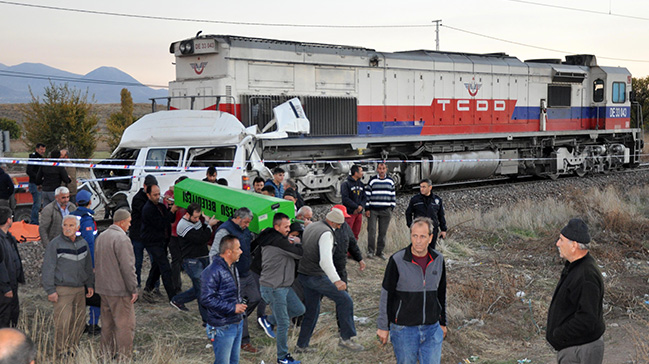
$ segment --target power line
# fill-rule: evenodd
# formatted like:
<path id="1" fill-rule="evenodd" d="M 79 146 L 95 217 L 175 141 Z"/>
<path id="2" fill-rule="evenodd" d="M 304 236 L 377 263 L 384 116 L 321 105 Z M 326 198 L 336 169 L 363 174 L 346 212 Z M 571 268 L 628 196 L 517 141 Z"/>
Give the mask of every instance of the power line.
<path id="1" fill-rule="evenodd" d="M 579 52 L 574 52 L 543 47 L 533 45 L 525 43 L 513 41 L 501 38 L 491 36 L 481 33 L 479 33 L 447 25 L 448 24 L 441 24 L 441 26 L 457 31 L 481 37 L 499 41 L 522 46 L 532 48 L 544 50 L 566 54 L 575 54 Z M 597 56 L 597 58 L 603 59 L 623 61 L 632 62 L 649 63 L 649 60 L 628 59 L 611 57 Z"/>
<path id="2" fill-rule="evenodd" d="M 271 23 L 255 22 L 246 22 L 184 18 L 143 15 L 101 11 L 60 7 L 34 4 L 27 4 L 8 1 L 0 0 L 0 4 L 19 6 L 52 10 L 121 17 L 156 20 L 187 22 L 253 26 L 282 27 L 307 28 L 345 28 L 349 29 L 378 28 L 430 28 L 437 26 L 434 24 L 414 24 L 380 25 L 343 25 L 309 24 Z M 509 40 L 458 28 L 443 24 L 447 28 L 461 32 L 481 37 L 526 47 L 567 54 L 579 52 L 563 51 Z M 524 0 L 505 0 L 519 3 L 557 8 L 574 11 L 578 11 L 604 15 L 609 15 L 644 20 L 649 20 L 648 18 L 576 8 L 547 4 Z M 649 60 L 643 60 L 598 56 L 598 58 L 603 59 L 632 62 L 649 63 Z M 167 87 L 154 85 L 150 87 Z"/>
<path id="3" fill-rule="evenodd" d="M 12 77 L 16 78 L 39 79 L 66 82 L 86 83 L 95 84 L 115 85 L 120 86 L 150 87 L 163 88 L 168 88 L 168 86 L 154 85 L 143 84 L 138 82 L 114 81 L 109 80 L 91 79 L 62 76 L 57 76 L 24 72 L 0 70 L 0 77 Z"/>
<path id="4" fill-rule="evenodd" d="M 230 25 L 258 26 L 279 27 L 312 28 L 346 28 L 350 29 L 375 28 L 430 28 L 436 26 L 431 24 L 403 24 L 381 25 L 338 25 L 316 24 L 301 24 L 279 23 L 247 22 L 234 21 L 214 20 L 186 18 L 155 16 L 123 13 L 89 10 L 33 4 L 27 4 L 0 0 L 1 5 L 2 4 L 36 8 L 71 12 L 122 17 L 143 19 L 173 21 L 201 23 L 223 24 Z"/>
<path id="5" fill-rule="evenodd" d="M 649 18 L 645 17 L 636 16 L 623 14 L 618 14 L 610 12 L 599 11 L 587 9 L 569 7 L 565 6 L 548 4 L 535 2 L 531 1 L 521 0 L 505 0 L 507 1 L 538 6 L 562 9 L 565 10 L 575 11 L 594 14 L 612 16 L 633 19 L 640 20 L 649 21 Z"/>

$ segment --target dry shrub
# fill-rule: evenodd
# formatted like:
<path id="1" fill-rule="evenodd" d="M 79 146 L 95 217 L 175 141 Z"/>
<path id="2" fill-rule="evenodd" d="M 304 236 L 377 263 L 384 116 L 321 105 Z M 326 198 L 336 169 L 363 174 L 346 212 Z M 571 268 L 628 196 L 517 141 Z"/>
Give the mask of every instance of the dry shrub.
<path id="1" fill-rule="evenodd" d="M 502 232 L 514 232 L 518 235 L 533 237 L 540 231 L 544 231 L 551 227 L 556 227 L 566 222 L 571 217 L 575 215 L 574 209 L 568 204 L 552 199 L 541 201 L 524 200 L 513 206 L 504 206 L 484 212 L 473 210 L 467 210 L 449 213 L 447 219 L 451 224 L 450 231 L 481 238 L 483 244 L 489 242 L 495 245 L 509 241 L 508 235 Z"/>
<path id="2" fill-rule="evenodd" d="M 449 285 L 453 289 L 449 291 L 449 300 L 452 300 L 457 307 L 454 319 L 465 320 L 473 318 L 484 319 L 488 314 L 492 314 L 499 310 L 505 308 L 517 299 L 516 294 L 518 287 L 524 286 L 524 279 L 513 271 L 513 267 L 509 265 L 503 265 L 496 262 L 494 267 L 490 267 L 478 265 L 466 268 L 472 276 L 482 276 L 482 279 L 468 279 L 461 275 L 457 275 L 458 271 L 455 271 L 456 275 L 448 275 Z M 482 270 L 485 274 L 478 273 Z"/>
<path id="3" fill-rule="evenodd" d="M 630 254 L 646 254 L 648 247 L 644 238 L 649 235 L 649 219 L 646 215 L 647 211 L 645 206 L 646 198 L 649 189 L 645 187 L 621 191 L 611 185 L 603 189 L 592 188 L 586 191 L 575 191 L 571 195 L 571 200 L 573 204 L 581 213 L 591 227 L 591 236 L 597 241 L 604 243 L 615 243 L 623 249 L 622 254 L 626 256 Z"/>

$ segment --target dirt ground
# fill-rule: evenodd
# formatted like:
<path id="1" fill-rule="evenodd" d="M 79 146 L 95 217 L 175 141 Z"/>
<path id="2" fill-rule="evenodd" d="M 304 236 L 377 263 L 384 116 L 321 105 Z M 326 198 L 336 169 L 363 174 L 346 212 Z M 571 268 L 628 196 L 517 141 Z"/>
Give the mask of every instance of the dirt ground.
<path id="1" fill-rule="evenodd" d="M 470 246 L 465 257 L 458 259 L 453 246 L 441 244 L 441 250 L 456 258 L 447 259 L 448 279 L 448 306 L 449 334 L 443 346 L 442 362 L 446 364 L 470 363 L 555 363 L 555 353 L 544 339 L 546 314 L 553 290 L 562 269 L 562 264 L 553 245 L 553 238 L 523 239 L 495 247 L 484 245 Z M 607 273 L 606 284 L 617 288 L 607 291 L 606 303 L 605 364 L 644 363 L 637 352 L 638 348 L 646 347 L 649 337 L 649 305 L 644 303 L 649 273 L 649 260 L 623 256 L 621 261 L 602 262 L 602 271 Z M 367 270 L 360 272 L 356 263 L 350 260 L 348 264 L 350 293 L 354 299 L 357 322 L 358 340 L 368 349 L 360 353 L 351 353 L 337 346 L 334 309 L 332 302 L 325 299 L 312 343 L 319 351 L 314 354 L 295 355 L 305 363 L 394 363 L 391 345 L 380 347 L 375 334 L 379 293 L 385 262 L 378 259 L 367 260 Z M 154 305 L 140 300 L 136 306 L 137 323 L 136 348 L 140 359 L 166 352 L 170 356 L 157 362 L 205 363 L 213 360 L 211 350 L 205 347 L 208 342 L 202 329 L 196 305 L 189 303 L 190 313 L 178 312 L 162 299 Z M 40 287 L 32 284 L 20 292 L 23 305 L 23 320 L 34 322 L 34 317 L 43 316 L 46 321 L 52 309 Z M 258 355 L 242 354 L 241 363 L 275 363 L 275 343 L 265 336 L 255 322 L 251 320 L 251 334 L 255 345 L 262 350 Z M 94 352 L 98 345 L 98 338 L 90 338 L 84 335 L 82 345 Z M 595 257 L 610 254 L 603 247 L 592 249 Z M 290 330 L 289 346 L 293 348 L 298 330 Z M 183 276 L 185 288 L 189 286 L 189 280 Z"/>

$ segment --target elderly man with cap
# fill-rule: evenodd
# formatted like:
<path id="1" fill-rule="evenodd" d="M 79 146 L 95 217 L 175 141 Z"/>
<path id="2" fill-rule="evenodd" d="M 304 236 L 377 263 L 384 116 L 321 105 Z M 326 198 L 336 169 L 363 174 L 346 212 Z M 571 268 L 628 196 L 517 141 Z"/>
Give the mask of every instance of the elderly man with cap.
<path id="1" fill-rule="evenodd" d="M 336 245 L 333 255 L 333 259 L 336 270 L 339 275 L 341 280 L 347 283 L 347 272 L 346 268 L 348 252 L 352 259 L 359 263 L 359 268 L 362 272 L 365 269 L 366 265 L 364 261 L 356 239 L 349 224 L 345 222 L 334 233 Z M 333 209 L 338 209 L 342 212 L 344 217 L 346 218 L 351 215 L 347 214 L 345 206 L 341 205 L 336 205 L 331 208 Z"/>
<path id="2" fill-rule="evenodd" d="M 332 209 L 326 216 L 324 221 L 315 222 L 307 226 L 303 234 L 303 256 L 299 263 L 298 274 L 298 279 L 302 286 L 304 291 L 306 310 L 299 335 L 296 352 L 303 352 L 308 351 L 310 340 L 316 325 L 320 309 L 320 303 L 322 296 L 326 296 L 335 302 L 340 328 L 340 336 L 339 345 L 353 351 L 360 351 L 365 349 L 352 338 L 357 335 L 353 319 L 353 301 L 346 291 L 347 285 L 340 277 L 336 271 L 333 259 L 335 247 L 335 239 L 334 230 L 339 229 L 345 221 L 343 213 L 338 209 Z"/>
<path id="3" fill-rule="evenodd" d="M 605 325 L 603 317 L 603 305 L 604 287 L 602 275 L 595 260 L 590 254 L 588 248 L 590 237 L 587 226 L 582 219 L 571 219 L 567 226 L 563 228 L 556 244 L 560 257 L 566 260 L 559 282 L 555 290 L 549 309 L 547 325 L 546 338 L 551 345 L 558 351 L 557 360 L 559 364 L 573 363 L 594 364 L 601 364 L 603 360 L 604 347 L 603 334 L 605 330 Z"/>
<path id="4" fill-rule="evenodd" d="M 102 297 L 101 311 L 103 327 L 103 331 L 101 335 L 101 345 L 102 349 L 109 359 L 116 357 L 120 360 L 127 360 L 131 357 L 135 330 L 135 319 L 134 304 L 138 297 L 137 279 L 135 272 L 135 258 L 130 240 L 126 233 L 131 224 L 131 215 L 126 209 L 120 209 L 113 214 L 113 224 L 97 238 L 96 251 L 96 290 Z"/>
<path id="5" fill-rule="evenodd" d="M 95 247 L 95 238 L 97 234 L 97 230 L 96 223 L 93 216 L 96 213 L 91 209 L 87 207 L 90 205 L 92 195 L 89 191 L 82 189 L 76 195 L 77 209 L 69 214 L 79 216 L 80 224 L 79 230 L 81 235 L 88 244 L 89 249 L 94 269 L 95 263 L 94 257 Z M 100 300 L 99 295 L 95 295 L 85 301 L 89 308 L 89 321 L 84 331 L 90 335 L 99 335 L 102 329 L 98 326 L 100 314 Z"/>

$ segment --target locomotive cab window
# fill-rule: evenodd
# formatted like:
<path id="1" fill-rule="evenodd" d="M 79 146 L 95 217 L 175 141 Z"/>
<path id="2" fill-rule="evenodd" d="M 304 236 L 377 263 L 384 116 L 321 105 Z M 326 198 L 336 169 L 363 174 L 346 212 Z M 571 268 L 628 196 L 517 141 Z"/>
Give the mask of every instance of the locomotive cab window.
<path id="1" fill-rule="evenodd" d="M 626 84 L 622 82 L 613 82 L 612 93 L 613 93 L 612 98 L 612 102 L 615 103 L 622 103 L 626 102 Z"/>
<path id="2" fill-rule="evenodd" d="M 602 79 L 598 79 L 593 82 L 593 102 L 602 102 L 604 99 L 605 92 L 604 87 L 604 82 Z"/>
<path id="3" fill-rule="evenodd" d="M 566 85 L 548 84 L 548 107 L 571 107 L 571 85 Z"/>

